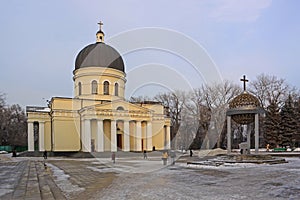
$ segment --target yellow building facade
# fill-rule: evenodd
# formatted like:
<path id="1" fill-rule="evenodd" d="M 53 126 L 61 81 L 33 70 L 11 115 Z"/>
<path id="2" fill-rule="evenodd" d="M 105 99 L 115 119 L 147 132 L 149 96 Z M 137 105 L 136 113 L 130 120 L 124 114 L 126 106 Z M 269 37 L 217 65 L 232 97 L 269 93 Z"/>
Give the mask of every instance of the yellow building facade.
<path id="1" fill-rule="evenodd" d="M 164 106 L 158 102 L 129 102 L 125 100 L 125 93 L 126 77 L 123 59 L 119 53 L 112 47 L 104 43 L 104 34 L 100 24 L 100 28 L 96 35 L 96 43 L 91 44 L 83 48 L 76 57 L 75 68 L 73 72 L 74 90 L 74 98 L 58 97 L 53 97 L 48 103 L 48 107 L 43 107 L 27 106 L 26 110 L 28 119 L 28 151 L 44 151 L 44 150 L 56 152 L 98 152 L 135 151 L 139 152 L 145 150 L 149 151 L 156 150 L 170 149 L 170 118 L 166 116 Z"/>

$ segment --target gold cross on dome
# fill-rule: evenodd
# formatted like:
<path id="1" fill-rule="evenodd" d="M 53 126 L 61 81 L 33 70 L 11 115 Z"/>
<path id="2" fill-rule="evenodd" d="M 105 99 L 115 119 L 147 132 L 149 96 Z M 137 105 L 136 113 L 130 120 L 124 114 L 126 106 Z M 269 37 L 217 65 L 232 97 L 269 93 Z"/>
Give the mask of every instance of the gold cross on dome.
<path id="1" fill-rule="evenodd" d="M 244 91 L 246 91 L 246 82 L 250 81 L 248 80 L 247 80 L 245 75 L 243 75 L 243 79 L 240 79 L 240 81 L 244 82 L 243 85 L 244 83 L 243 88 L 244 86 Z"/>

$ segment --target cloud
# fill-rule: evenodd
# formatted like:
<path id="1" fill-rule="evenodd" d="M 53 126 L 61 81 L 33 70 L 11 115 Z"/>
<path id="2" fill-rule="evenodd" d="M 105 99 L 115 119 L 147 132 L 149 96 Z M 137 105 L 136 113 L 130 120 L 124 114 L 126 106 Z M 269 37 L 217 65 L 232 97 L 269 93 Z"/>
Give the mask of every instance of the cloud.
<path id="1" fill-rule="evenodd" d="M 271 5 L 272 1 L 273 0 L 214 0 L 209 2 L 212 4 L 212 8 L 213 8 L 212 12 L 210 13 L 210 17 L 218 21 L 225 22 L 253 22 L 257 20 L 261 15 L 263 10 L 267 8 Z"/>

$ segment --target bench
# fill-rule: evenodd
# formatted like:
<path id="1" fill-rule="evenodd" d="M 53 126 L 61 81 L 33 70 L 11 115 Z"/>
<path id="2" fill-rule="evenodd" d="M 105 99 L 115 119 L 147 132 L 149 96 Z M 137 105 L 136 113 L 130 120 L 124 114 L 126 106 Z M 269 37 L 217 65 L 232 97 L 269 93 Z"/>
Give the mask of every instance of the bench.
<path id="1" fill-rule="evenodd" d="M 273 151 L 276 152 L 283 152 L 287 151 L 287 148 L 274 148 Z"/>

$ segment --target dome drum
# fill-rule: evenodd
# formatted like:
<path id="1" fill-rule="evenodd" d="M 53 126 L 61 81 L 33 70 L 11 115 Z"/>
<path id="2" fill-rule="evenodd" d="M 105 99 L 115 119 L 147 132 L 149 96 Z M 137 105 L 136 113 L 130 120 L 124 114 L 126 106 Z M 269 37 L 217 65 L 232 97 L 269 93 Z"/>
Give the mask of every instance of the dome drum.
<path id="1" fill-rule="evenodd" d="M 96 34 L 96 43 L 90 44 L 83 48 L 78 54 L 75 61 L 75 69 L 73 72 L 74 89 L 74 93 L 75 97 L 80 98 L 102 100 L 109 100 L 111 101 L 119 99 L 124 99 L 125 93 L 124 91 L 126 79 L 125 69 L 123 60 L 120 54 L 112 47 L 104 43 L 104 33 L 101 28 L 104 23 L 100 22 L 100 30 Z"/>

